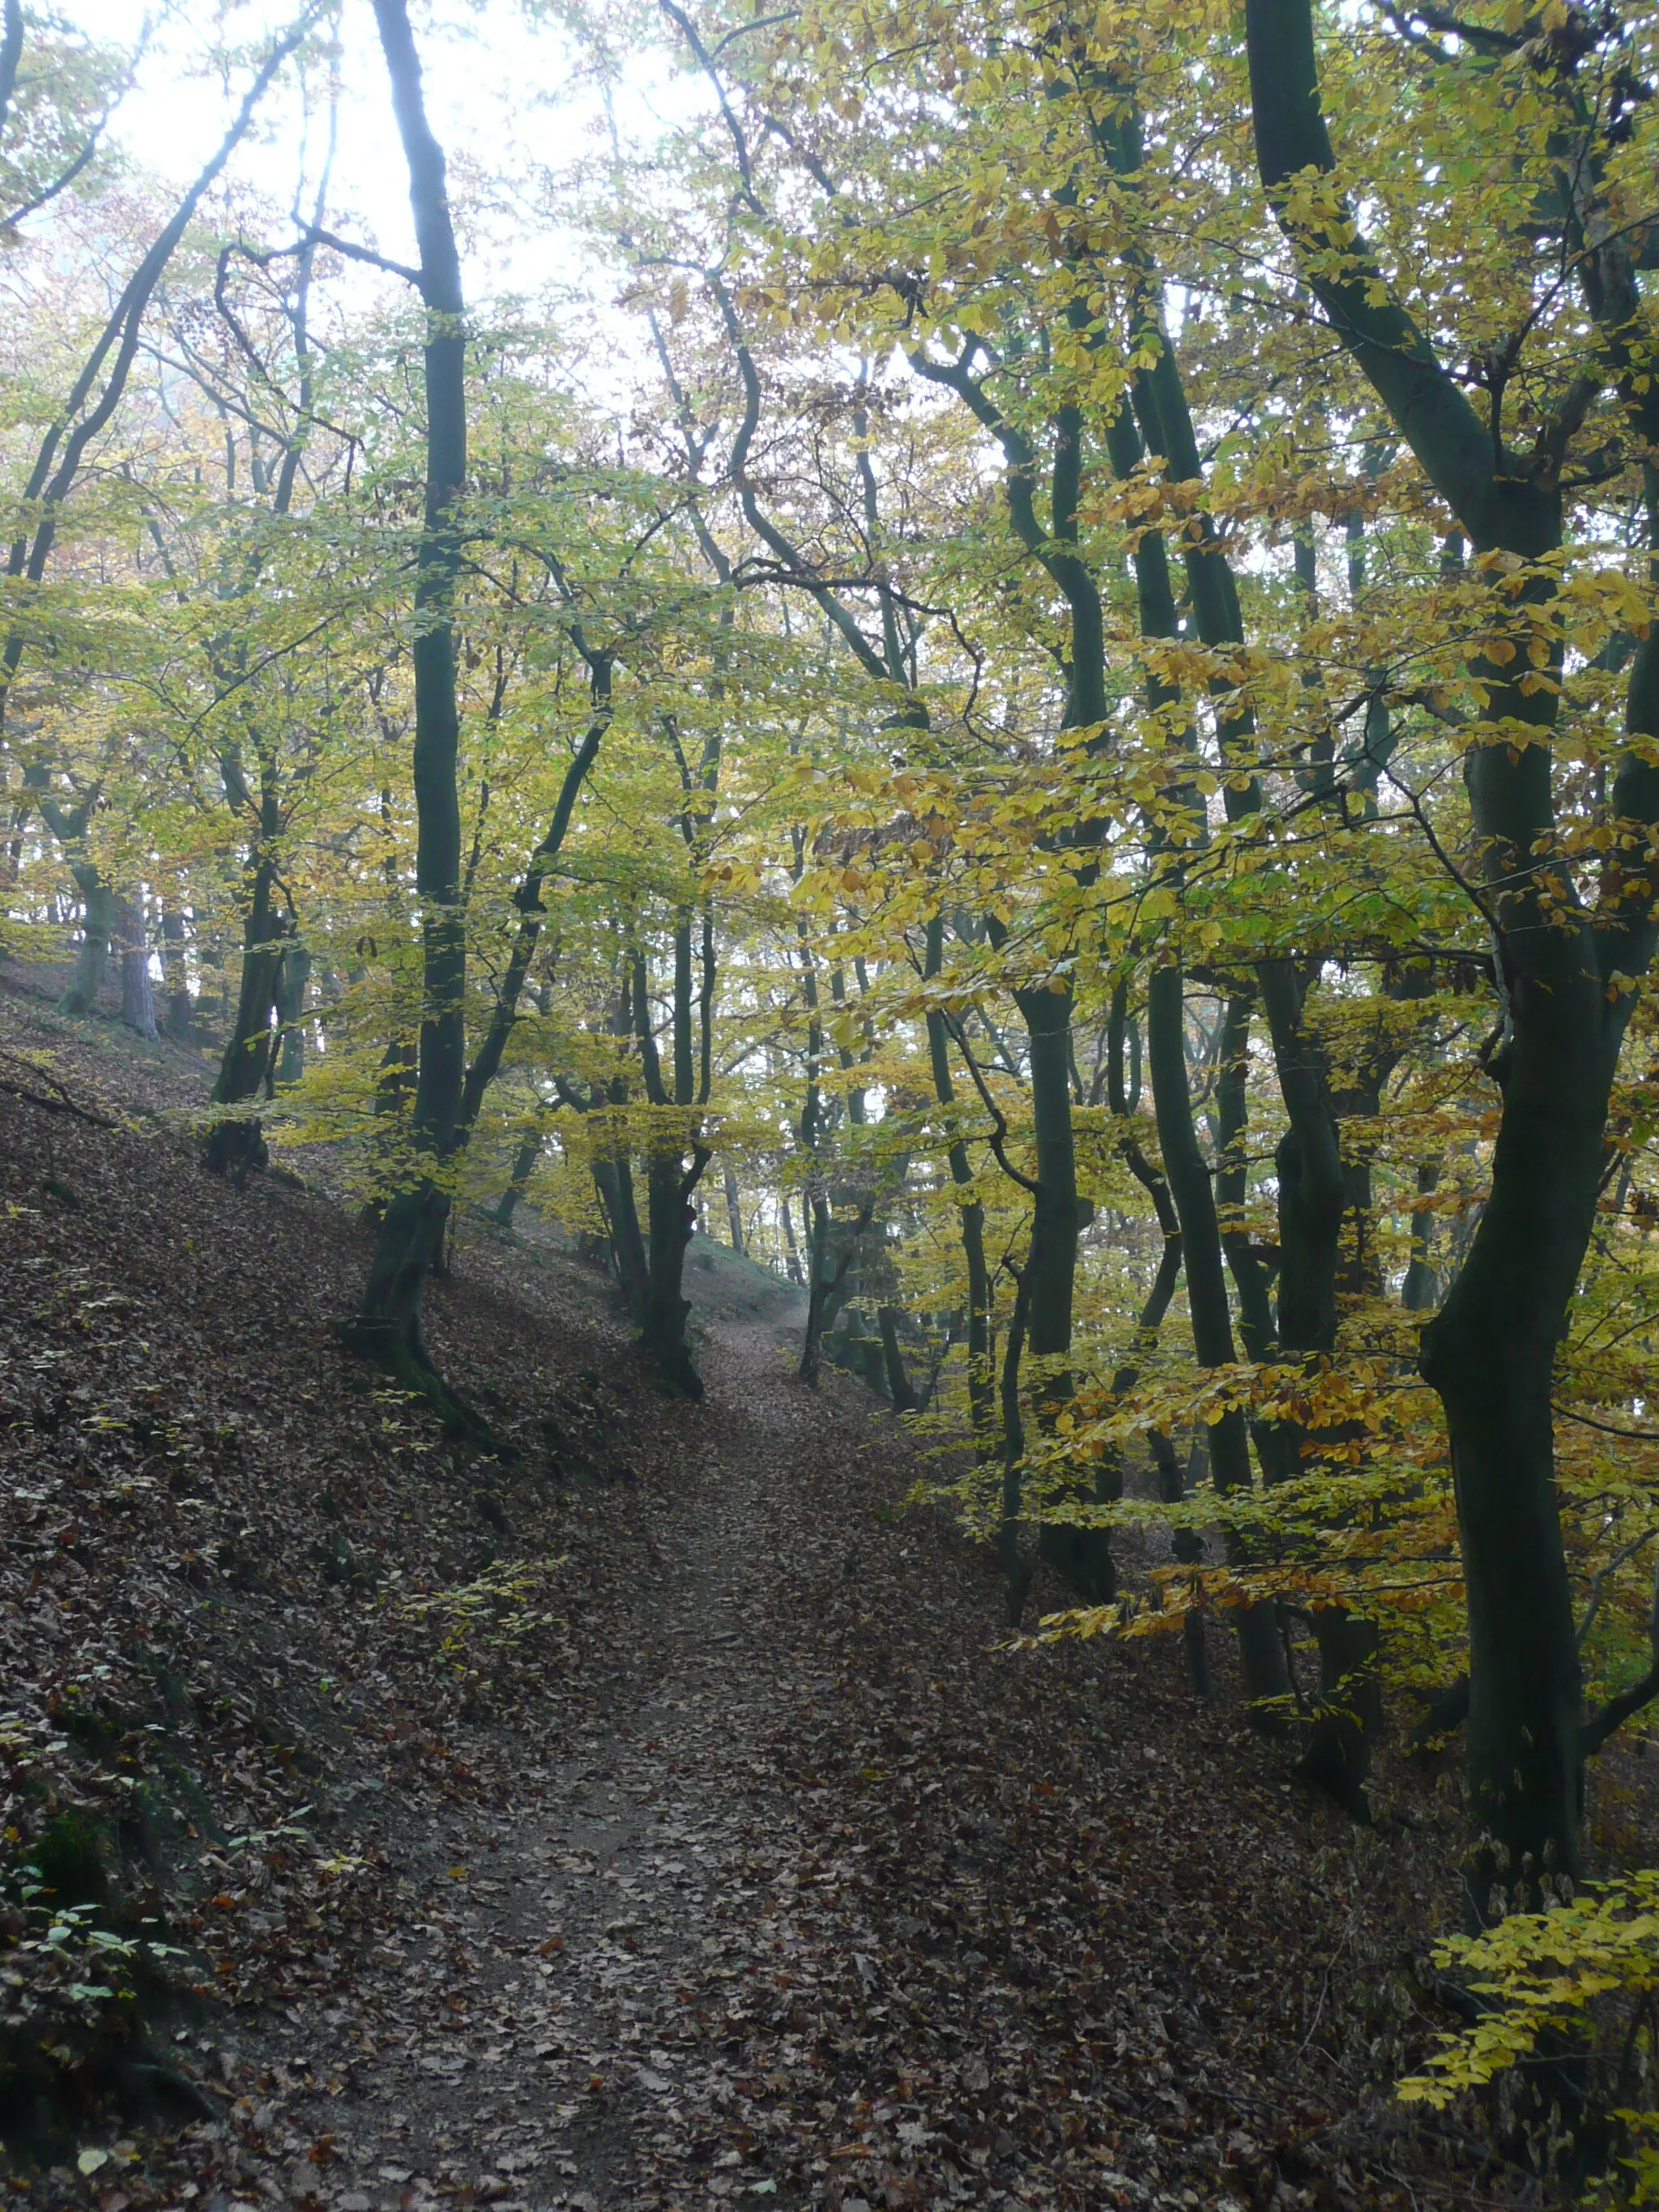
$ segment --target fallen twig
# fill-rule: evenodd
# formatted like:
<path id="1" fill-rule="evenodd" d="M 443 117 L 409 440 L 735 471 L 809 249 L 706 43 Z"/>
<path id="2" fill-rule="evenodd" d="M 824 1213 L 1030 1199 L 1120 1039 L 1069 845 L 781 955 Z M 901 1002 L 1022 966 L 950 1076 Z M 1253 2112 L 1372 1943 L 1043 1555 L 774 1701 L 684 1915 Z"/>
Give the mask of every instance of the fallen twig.
<path id="1" fill-rule="evenodd" d="M 21 1069 L 48 1085 L 52 1095 L 43 1094 L 0 1072 L 0 1091 L 48 1111 L 69 1114 L 96 1127 L 112 1131 L 120 1125 L 114 1120 L 97 1114 L 74 1099 L 64 1085 L 34 1061 L 0 1046 L 0 1061 Z"/>

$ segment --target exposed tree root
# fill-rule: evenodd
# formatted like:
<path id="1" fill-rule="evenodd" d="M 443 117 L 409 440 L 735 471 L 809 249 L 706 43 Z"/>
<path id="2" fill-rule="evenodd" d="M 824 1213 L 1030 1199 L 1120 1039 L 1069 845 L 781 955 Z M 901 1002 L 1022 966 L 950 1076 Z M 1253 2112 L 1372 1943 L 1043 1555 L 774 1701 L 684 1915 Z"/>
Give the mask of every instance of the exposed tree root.
<path id="1" fill-rule="evenodd" d="M 395 1322 L 358 1316 L 337 1325 L 337 1334 L 343 1346 L 386 1372 L 408 1395 L 420 1400 L 436 1415 L 445 1433 L 486 1455 L 509 1461 L 521 1456 L 517 1447 L 499 1435 L 485 1418 L 450 1387 Z"/>

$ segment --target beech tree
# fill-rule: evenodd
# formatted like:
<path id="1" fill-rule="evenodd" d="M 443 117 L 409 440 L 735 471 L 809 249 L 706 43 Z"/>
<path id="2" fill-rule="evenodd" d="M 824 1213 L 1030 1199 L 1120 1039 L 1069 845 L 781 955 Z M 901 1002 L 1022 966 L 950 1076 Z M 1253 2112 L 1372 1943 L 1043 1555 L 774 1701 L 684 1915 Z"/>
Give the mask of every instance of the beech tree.
<path id="1" fill-rule="evenodd" d="M 1562 820 L 1553 758 L 1565 645 L 1559 611 L 1571 490 L 1608 467 L 1604 441 L 1636 443 L 1646 541 L 1654 544 L 1656 479 L 1645 454 L 1659 428 L 1629 198 L 1613 195 L 1634 94 L 1620 29 L 1571 13 L 1534 27 L 1449 27 L 1458 48 L 1436 66 L 1491 82 L 1490 56 L 1504 56 L 1517 104 L 1547 128 L 1524 172 L 1559 226 L 1559 260 L 1545 272 L 1522 240 L 1504 294 L 1515 320 L 1482 368 L 1485 407 L 1474 404 L 1385 276 L 1351 214 L 1321 108 L 1311 8 L 1253 0 L 1248 14 L 1253 114 L 1260 169 L 1298 264 L 1328 319 L 1469 541 L 1492 588 L 1490 633 L 1474 663 L 1480 709 L 1464 732 L 1463 772 L 1483 890 L 1470 892 L 1492 930 L 1503 1033 L 1486 1065 L 1503 1097 L 1487 1203 L 1462 1267 L 1423 1340 L 1422 1368 L 1446 1407 L 1469 1605 L 1468 1768 L 1474 1841 L 1466 1881 L 1476 1918 L 1577 1878 L 1580 1763 L 1601 1723 L 1583 1717 L 1577 1638 L 1553 1480 L 1553 1377 L 1604 1173 L 1610 1090 L 1638 988 L 1653 956 L 1655 883 L 1650 856 L 1659 821 L 1659 644 L 1648 625 L 1631 659 L 1622 744 L 1606 747 L 1611 777 L 1588 870 L 1571 823 Z M 1531 360 L 1544 328 L 1574 315 L 1573 292 L 1582 300 L 1583 352 L 1572 374 Z M 1526 389 L 1536 430 L 1520 449 L 1503 418 L 1511 385 Z M 1521 151 L 1500 104 L 1470 103 L 1489 143 Z M 1596 419 L 1604 392 L 1618 395 L 1613 419 Z"/>

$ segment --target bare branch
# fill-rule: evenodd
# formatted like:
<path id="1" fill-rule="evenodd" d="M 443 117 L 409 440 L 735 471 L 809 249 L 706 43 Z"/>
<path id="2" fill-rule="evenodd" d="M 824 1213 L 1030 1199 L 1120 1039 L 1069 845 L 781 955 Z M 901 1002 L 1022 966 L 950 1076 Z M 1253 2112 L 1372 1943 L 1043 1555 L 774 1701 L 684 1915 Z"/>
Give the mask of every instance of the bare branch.
<path id="1" fill-rule="evenodd" d="M 986 1083 L 959 1019 L 946 1010 L 943 1017 L 960 1050 L 981 1100 L 993 1121 L 993 1132 L 988 1141 L 1000 1167 L 1008 1177 L 1034 1198 L 1039 1194 L 1039 1183 L 1012 1165 L 1006 1155 L 1006 1146 L 1009 1133 L 1008 1124 Z"/>
<path id="2" fill-rule="evenodd" d="M 1625 1721 L 1659 1696 L 1659 1569 L 1656 1568 L 1650 1616 L 1650 1644 L 1653 1662 L 1644 1676 L 1608 1700 L 1599 1711 L 1583 1723 L 1579 1733 L 1578 1746 L 1581 1759 L 1596 1755 Z"/>

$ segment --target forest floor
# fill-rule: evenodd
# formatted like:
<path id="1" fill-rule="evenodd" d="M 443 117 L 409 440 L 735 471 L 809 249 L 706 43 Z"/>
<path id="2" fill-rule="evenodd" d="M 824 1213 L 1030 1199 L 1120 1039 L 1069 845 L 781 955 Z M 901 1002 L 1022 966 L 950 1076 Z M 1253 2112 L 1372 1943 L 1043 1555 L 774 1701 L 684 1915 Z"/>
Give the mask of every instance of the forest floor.
<path id="1" fill-rule="evenodd" d="M 906 1503 L 928 1464 L 861 1387 L 835 1376 L 814 1395 L 793 1377 L 798 1294 L 723 1248 L 693 1247 L 702 1405 L 665 1401 L 639 1370 L 603 1278 L 544 1235 L 475 1236 L 431 1299 L 434 1347 L 520 1455 L 505 1464 L 458 1454 L 336 1346 L 366 1258 L 362 1235 L 333 1201 L 266 1176 L 234 1189 L 206 1176 L 180 1114 L 206 1094 L 202 1056 L 59 1018 L 14 975 L 0 981 L 1 1752 L 6 1878 L 78 1832 L 97 1840 L 88 1899 L 112 1929 L 160 1926 L 179 1955 L 83 2056 L 83 2105 L 18 2091 L 15 2037 L 69 2001 L 8 1954 L 0 2071 L 19 2201 L 203 2212 L 253 2203 L 354 2212 L 488 2204 L 502 2212 L 730 2206 L 1461 2207 L 1534 2202 L 1528 2181 L 1457 2129 L 1410 2118 L 1390 2084 L 1449 2023 L 1425 1998 L 1427 1951 L 1453 1907 L 1457 1805 L 1452 1778 L 1383 1757 L 1370 1831 L 1296 1786 L 1228 1696 L 1195 1705 L 1164 1642 L 1010 1649 L 991 1566 L 938 1507 Z"/>

